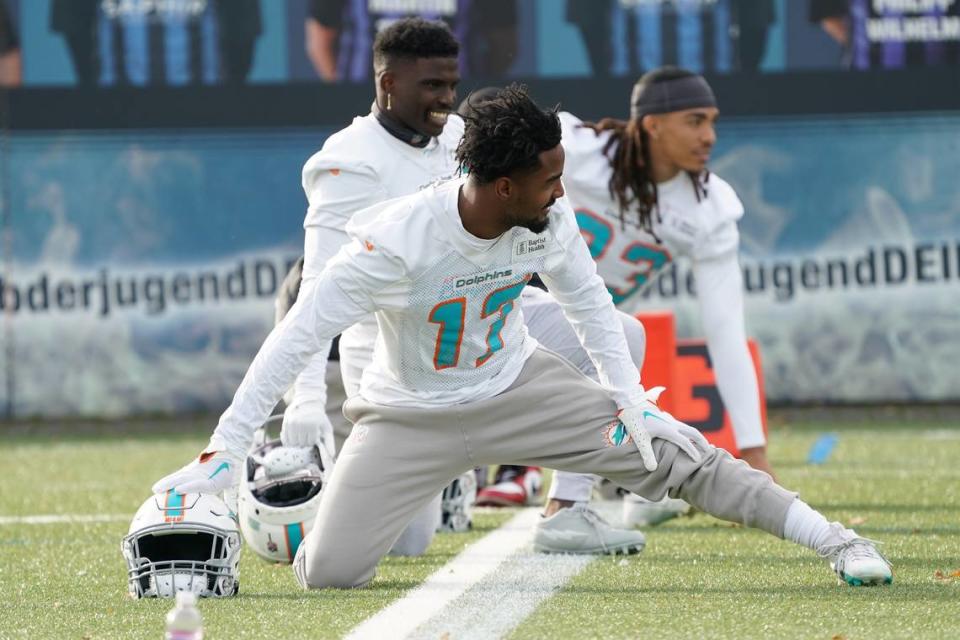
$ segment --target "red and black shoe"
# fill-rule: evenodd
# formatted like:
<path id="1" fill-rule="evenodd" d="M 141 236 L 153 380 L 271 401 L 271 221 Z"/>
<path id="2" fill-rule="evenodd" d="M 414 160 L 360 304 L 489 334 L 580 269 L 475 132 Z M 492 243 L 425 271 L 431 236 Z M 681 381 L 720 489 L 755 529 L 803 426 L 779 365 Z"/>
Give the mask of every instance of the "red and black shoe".
<path id="1" fill-rule="evenodd" d="M 484 488 L 477 493 L 476 506 L 523 506 L 531 504 L 540 497 L 542 490 L 542 475 L 540 467 L 532 467 L 509 465 L 501 465 L 496 474 L 494 483 Z"/>

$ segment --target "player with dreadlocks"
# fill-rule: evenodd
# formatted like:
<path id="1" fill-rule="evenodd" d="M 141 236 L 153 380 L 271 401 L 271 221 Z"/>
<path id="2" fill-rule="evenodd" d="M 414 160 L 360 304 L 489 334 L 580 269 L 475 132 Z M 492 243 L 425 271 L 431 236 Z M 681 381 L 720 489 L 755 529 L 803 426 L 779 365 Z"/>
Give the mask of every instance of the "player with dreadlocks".
<path id="1" fill-rule="evenodd" d="M 633 312 L 639 309 L 646 286 L 679 255 L 692 258 L 702 322 L 721 398 L 731 417 L 740 456 L 752 466 L 772 474 L 761 424 L 758 383 L 746 342 L 737 223 L 744 208 L 730 185 L 706 169 L 716 139 L 715 124 L 719 113 L 713 92 L 703 77 L 679 68 L 665 67 L 647 73 L 633 86 L 630 121 L 606 119 L 587 125 L 568 113 L 560 113 L 566 157 L 565 186 L 581 231 L 614 302 L 622 310 Z M 550 297 L 532 292 L 523 296 L 524 311 L 532 334 L 591 375 L 591 364 Z M 578 474 L 557 473 L 552 484 L 544 521 L 538 528 L 537 547 L 547 551 L 571 551 L 567 536 L 550 535 L 564 528 L 549 522 L 551 517 L 569 519 L 563 508 L 589 501 L 595 478 Z M 624 519 L 628 524 L 651 525 L 683 512 L 689 507 L 677 499 L 654 504 L 628 496 L 624 503 Z M 479 492 L 478 503 L 488 503 L 493 498 L 522 493 L 525 470 L 506 468 L 497 472 L 505 479 Z"/>
<path id="2" fill-rule="evenodd" d="M 660 108 L 674 108 L 685 104 L 657 107 L 652 105 L 642 106 L 644 92 L 649 87 L 692 77 L 699 86 L 701 79 L 687 70 L 665 67 L 647 74 L 634 86 L 631 119 L 625 122 L 609 118 L 590 128 L 597 132 L 609 130 L 614 134 L 607 136 L 602 152 L 609 160 L 611 172 L 607 187 L 610 194 L 616 201 L 622 228 L 627 227 L 629 216 L 636 215 L 636 219 L 628 222 L 655 238 L 653 216 L 658 204 L 658 176 L 686 174 L 698 202 L 706 196 L 706 184 L 710 174 L 705 166 L 716 135 L 712 132 L 690 131 L 691 135 L 696 135 L 696 142 L 682 148 L 675 139 L 680 135 L 677 128 L 672 128 L 661 119 L 659 126 L 667 129 L 662 143 L 658 130 L 654 136 L 644 126 L 642 118 L 658 114 Z M 705 92 L 701 99 L 690 98 L 691 102 L 702 102 L 703 106 L 691 108 L 692 125 L 708 124 L 711 131 L 719 110 L 709 105 L 711 99 Z M 680 108 L 663 114 L 676 113 L 688 110 Z M 662 213 L 657 211 L 658 221 L 662 223 Z M 704 80 L 701 89 L 710 90 Z"/>

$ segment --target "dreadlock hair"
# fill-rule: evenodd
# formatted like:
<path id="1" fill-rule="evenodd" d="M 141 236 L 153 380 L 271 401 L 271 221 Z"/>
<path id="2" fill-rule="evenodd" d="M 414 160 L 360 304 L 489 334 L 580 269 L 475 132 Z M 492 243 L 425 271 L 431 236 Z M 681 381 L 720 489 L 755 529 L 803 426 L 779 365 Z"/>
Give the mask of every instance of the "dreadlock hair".
<path id="1" fill-rule="evenodd" d="M 461 171 L 470 175 L 481 184 L 487 184 L 500 177 L 510 176 L 516 172 L 533 170 L 540 166 L 539 154 L 560 145 L 561 128 L 556 108 L 549 110 L 541 109 L 530 97 L 523 85 L 512 84 L 486 100 L 469 101 L 470 109 L 465 118 L 465 130 L 456 152 Z"/>
<path id="2" fill-rule="evenodd" d="M 653 230 L 653 211 L 657 210 L 658 222 L 660 217 L 657 185 L 651 174 L 651 163 L 649 147 L 649 136 L 642 126 L 642 117 L 625 121 L 605 119 L 592 126 L 596 131 L 609 130 L 613 132 L 604 149 L 613 171 L 608 186 L 611 197 L 615 198 L 619 206 L 621 225 L 625 227 L 628 223 L 627 212 L 635 206 L 638 219 L 629 221 L 659 240 Z M 674 67 L 663 67 L 642 75 L 637 85 L 657 84 L 696 75 L 689 71 Z M 693 184 L 698 201 L 705 196 L 709 173 L 705 171 L 701 174 L 687 172 Z"/>
<path id="3" fill-rule="evenodd" d="M 431 21 L 416 17 L 398 20 L 377 34 L 373 46 L 373 56 L 374 68 L 379 71 L 386 67 L 390 61 L 399 59 L 412 60 L 423 58 L 456 58 L 459 52 L 459 44 L 447 25 L 440 21 Z"/>

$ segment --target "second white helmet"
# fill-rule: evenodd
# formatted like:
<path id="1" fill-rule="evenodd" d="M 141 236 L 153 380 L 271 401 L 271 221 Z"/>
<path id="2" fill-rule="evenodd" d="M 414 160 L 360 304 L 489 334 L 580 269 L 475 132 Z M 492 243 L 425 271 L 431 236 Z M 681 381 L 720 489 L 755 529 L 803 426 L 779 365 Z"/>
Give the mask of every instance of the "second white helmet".
<path id="1" fill-rule="evenodd" d="M 332 469 L 332 460 L 325 446 L 299 447 L 284 447 L 279 439 L 267 440 L 266 425 L 257 432 L 255 444 L 247 458 L 239 489 L 238 510 L 241 530 L 248 546 L 259 555 L 270 561 L 288 563 L 292 561 L 300 544 L 312 526 L 318 509 L 321 492 Z"/>

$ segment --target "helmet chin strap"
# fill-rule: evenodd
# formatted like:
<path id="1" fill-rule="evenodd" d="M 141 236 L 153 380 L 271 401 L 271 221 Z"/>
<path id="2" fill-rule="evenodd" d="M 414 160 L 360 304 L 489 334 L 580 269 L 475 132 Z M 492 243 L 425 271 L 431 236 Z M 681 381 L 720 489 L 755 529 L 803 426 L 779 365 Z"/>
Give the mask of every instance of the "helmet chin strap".
<path id="1" fill-rule="evenodd" d="M 418 148 L 422 148 L 426 147 L 431 138 L 391 118 L 374 102 L 371 108 L 371 111 L 381 126 L 394 137 L 409 145 Z"/>

